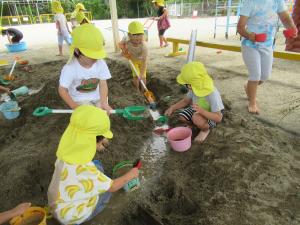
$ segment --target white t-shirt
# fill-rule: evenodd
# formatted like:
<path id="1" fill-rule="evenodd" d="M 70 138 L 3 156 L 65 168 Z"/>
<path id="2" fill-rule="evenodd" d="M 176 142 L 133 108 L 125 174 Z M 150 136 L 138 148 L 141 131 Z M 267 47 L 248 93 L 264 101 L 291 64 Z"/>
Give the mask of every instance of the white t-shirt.
<path id="1" fill-rule="evenodd" d="M 66 24 L 67 23 L 66 18 L 64 14 L 55 14 L 54 19 L 55 22 L 59 21 L 57 22 L 59 22 L 61 31 L 63 36 L 67 36 L 69 35 L 68 30 Z"/>
<path id="2" fill-rule="evenodd" d="M 100 94 L 99 85 L 100 80 L 106 80 L 111 78 L 111 74 L 105 61 L 103 60 L 98 60 L 94 63 L 92 67 L 88 69 L 81 66 L 75 57 L 70 63 L 65 65 L 62 70 L 60 77 L 59 84 L 63 87 L 67 89 L 72 99 L 76 102 L 93 101 L 97 101 L 101 98 Z"/>

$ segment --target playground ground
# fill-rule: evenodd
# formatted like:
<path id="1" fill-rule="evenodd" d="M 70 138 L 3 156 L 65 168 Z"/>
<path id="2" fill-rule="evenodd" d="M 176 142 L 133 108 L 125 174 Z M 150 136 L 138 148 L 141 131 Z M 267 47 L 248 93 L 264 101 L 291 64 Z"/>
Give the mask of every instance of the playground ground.
<path id="1" fill-rule="evenodd" d="M 120 118 L 112 118 L 112 128 L 115 136 L 107 152 L 95 156 L 104 163 L 109 175 L 113 165 L 120 161 L 141 156 L 145 163 L 141 176 L 142 188 L 129 194 L 119 193 L 114 197 L 110 206 L 90 224 L 160 224 L 287 224 L 300 224 L 300 164 L 299 139 L 300 125 L 299 108 L 292 109 L 300 97 L 299 62 L 275 59 L 272 77 L 259 92 L 258 100 L 262 113 L 258 116 L 248 114 L 246 108 L 247 104 L 243 86 L 247 79 L 247 71 L 239 53 L 223 51 L 219 54 L 216 50 L 197 47 L 195 60 L 203 62 L 214 79 L 217 87 L 222 94 L 227 110 L 223 122 L 209 137 L 205 144 L 201 146 L 194 145 L 189 151 L 183 154 L 176 154 L 170 150 L 163 137 L 156 137 L 151 134 L 152 124 L 149 120 L 136 123 L 125 121 Z M 21 99 L 22 117 L 12 122 L 1 120 L 0 143 L 1 172 L 0 177 L 2 185 L 0 210 L 8 209 L 21 201 L 29 200 L 38 205 L 46 205 L 46 191 L 52 175 L 56 148 L 60 137 L 69 120 L 66 116 L 49 117 L 38 120 L 30 115 L 33 109 L 42 104 L 52 107 L 65 107 L 57 95 L 56 91 L 59 73 L 68 56 L 60 58 L 55 56 L 57 51 L 55 24 L 20 26 L 30 50 L 19 54 L 33 65 L 33 73 L 26 73 L 17 68 L 16 72 L 19 77 L 14 86 L 27 85 L 32 88 L 45 87 L 39 94 Z M 150 62 L 149 67 L 150 87 L 160 100 L 160 109 L 163 110 L 169 104 L 182 96 L 176 85 L 175 79 L 187 56 L 168 58 L 163 56 L 171 51 L 171 46 L 159 50 L 156 28 L 154 24 L 149 31 Z M 126 61 L 113 51 L 112 32 L 107 29 L 112 24 L 108 21 L 95 21 L 96 25 L 102 30 L 105 38 L 109 65 L 113 78 L 110 84 L 110 97 L 112 106 L 124 106 L 130 104 L 142 104 L 142 98 L 133 92 L 130 81 L 130 71 Z M 239 45 L 239 39 L 235 34 L 235 29 L 231 28 L 229 41 L 224 39 L 224 28 L 218 28 L 217 39 L 213 40 L 213 18 L 200 18 L 196 19 L 171 19 L 172 27 L 166 33 L 166 37 L 189 39 L 191 29 L 198 29 L 198 40 L 219 42 Z M 283 36 L 279 33 L 276 50 L 284 50 Z M 1 58 L 12 60 L 13 54 L 6 54 L 2 44 L 0 50 Z M 126 26 L 131 20 L 119 20 L 120 28 L 126 30 Z M 163 101 L 165 96 L 170 96 L 170 102 Z M 9 69 L 1 68 L 1 75 Z M 181 46 L 187 50 L 188 46 Z M 54 220 L 49 224 L 56 224 Z"/>

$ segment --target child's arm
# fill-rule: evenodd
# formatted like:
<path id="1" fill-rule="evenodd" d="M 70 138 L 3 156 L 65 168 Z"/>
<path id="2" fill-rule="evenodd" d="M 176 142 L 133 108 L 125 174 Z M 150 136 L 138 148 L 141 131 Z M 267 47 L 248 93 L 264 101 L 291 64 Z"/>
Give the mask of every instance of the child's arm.
<path id="1" fill-rule="evenodd" d="M 65 88 L 61 86 L 59 86 L 58 91 L 58 92 L 61 97 L 70 108 L 73 109 L 77 108 L 79 105 L 75 102 L 73 100 L 69 94 L 68 89 Z"/>
<path id="2" fill-rule="evenodd" d="M 66 22 L 66 26 L 69 33 L 71 33 L 70 29 L 69 28 L 67 20 Z"/>
<path id="3" fill-rule="evenodd" d="M 289 14 L 287 11 L 283 11 L 285 12 L 282 12 L 278 14 L 280 19 L 282 23 L 285 27 L 285 28 L 289 29 L 293 29 L 297 30 L 297 28 L 294 23 Z M 297 37 L 297 32 L 295 32 L 295 34 L 294 38 Z"/>
<path id="4" fill-rule="evenodd" d="M 5 92 L 10 92 L 10 89 L 8 88 L 6 88 L 2 86 L 0 86 L 0 91 Z"/>
<path id="5" fill-rule="evenodd" d="M 221 112 L 220 111 L 218 112 L 210 112 L 202 108 L 198 105 L 197 104 L 193 104 L 193 109 L 198 113 L 204 117 L 208 119 L 216 122 L 217 123 L 221 122 L 222 121 L 222 117 L 223 117 Z"/>
<path id="6" fill-rule="evenodd" d="M 31 205 L 31 203 L 24 203 L 20 204 L 14 208 L 5 212 L 1 213 L 0 214 L 0 224 L 2 224 L 11 219 L 14 217 L 18 216 L 24 213 Z"/>
<path id="7" fill-rule="evenodd" d="M 58 30 L 59 34 L 61 34 L 60 22 L 58 21 L 56 21 L 56 27 Z"/>
<path id="8" fill-rule="evenodd" d="M 128 59 L 132 58 L 130 56 L 130 54 L 128 50 L 126 41 L 122 40 L 123 41 L 119 42 L 119 47 L 121 51 L 122 56 L 123 56 Z"/>
<path id="9" fill-rule="evenodd" d="M 115 192 L 122 188 L 123 186 L 131 180 L 138 177 L 139 173 L 138 168 L 132 168 L 131 170 L 124 175 L 118 178 L 114 179 L 112 184 L 108 192 Z"/>
<path id="10" fill-rule="evenodd" d="M 99 85 L 99 87 L 101 99 L 100 98 L 101 104 L 101 108 L 104 110 L 109 111 L 113 109 L 109 106 L 108 101 L 108 88 L 106 80 L 100 80 Z"/>
<path id="11" fill-rule="evenodd" d="M 11 38 L 8 31 L 6 31 L 7 38 L 10 44 L 12 43 Z"/>
<path id="12" fill-rule="evenodd" d="M 239 34 L 247 39 L 251 40 L 251 41 L 255 42 L 255 33 L 251 32 L 250 34 L 246 29 L 247 22 L 249 17 L 245 16 L 243 16 L 241 15 L 237 25 L 237 30 Z"/>
<path id="13" fill-rule="evenodd" d="M 178 109 L 183 108 L 191 104 L 192 100 L 191 98 L 185 97 L 185 98 L 181 100 L 173 105 L 172 105 L 165 111 L 165 115 L 170 116 L 172 113 Z"/>

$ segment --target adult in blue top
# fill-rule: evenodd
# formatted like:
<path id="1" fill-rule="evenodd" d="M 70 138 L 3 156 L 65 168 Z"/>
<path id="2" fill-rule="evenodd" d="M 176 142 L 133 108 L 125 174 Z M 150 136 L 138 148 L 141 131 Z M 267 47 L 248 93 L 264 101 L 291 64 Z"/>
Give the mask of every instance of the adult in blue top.
<path id="1" fill-rule="evenodd" d="M 243 59 L 248 69 L 249 75 L 248 83 L 245 86 L 245 90 L 249 101 L 248 108 L 248 112 L 259 114 L 259 109 L 256 100 L 257 87 L 265 81 L 266 81 L 271 74 L 273 61 L 273 43 L 277 27 L 278 15 L 283 25 L 288 29 L 297 29 L 290 17 L 285 5 L 285 0 L 245 0 L 241 9 L 241 15 L 238 24 L 238 32 L 242 37 L 242 53 Z"/>

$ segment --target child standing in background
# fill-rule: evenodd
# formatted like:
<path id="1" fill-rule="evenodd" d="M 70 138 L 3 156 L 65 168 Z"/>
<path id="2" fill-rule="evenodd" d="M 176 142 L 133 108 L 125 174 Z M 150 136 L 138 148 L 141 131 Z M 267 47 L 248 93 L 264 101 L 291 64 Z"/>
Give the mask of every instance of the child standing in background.
<path id="1" fill-rule="evenodd" d="M 148 58 L 148 49 L 144 39 L 144 29 L 143 25 L 139 22 L 138 21 L 134 21 L 129 24 L 128 29 L 128 37 L 124 37 L 122 41 L 119 44 L 120 47 L 122 52 L 122 55 L 131 60 L 136 69 L 139 74 L 138 75 L 143 81 L 146 86 L 146 74 Z M 139 85 L 139 80 L 132 67 L 133 82 L 135 87 L 139 90 L 140 90 Z"/>
<path id="2" fill-rule="evenodd" d="M 59 1 L 53 1 L 52 4 L 52 11 L 55 13 L 54 20 L 56 24 L 58 38 L 58 42 L 59 54 L 56 56 L 63 56 L 62 47 L 63 49 L 63 41 L 65 40 L 69 46 L 71 44 L 70 31 L 68 26 L 67 21 L 64 14 L 63 13 L 64 11 Z"/>
<path id="3" fill-rule="evenodd" d="M 238 24 L 238 31 L 242 37 L 242 54 L 244 62 L 247 67 L 249 74 L 248 83 L 244 86 L 248 99 L 248 112 L 258 114 L 259 110 L 256 100 L 256 97 L 258 86 L 264 83 L 268 79 L 272 72 L 273 56 L 273 45 L 277 27 L 276 25 L 278 21 L 278 16 L 282 23 L 287 29 L 291 29 L 295 31 L 295 38 L 297 35 L 297 29 L 287 11 L 284 0 L 245 0 L 241 9 L 241 15 Z"/>

